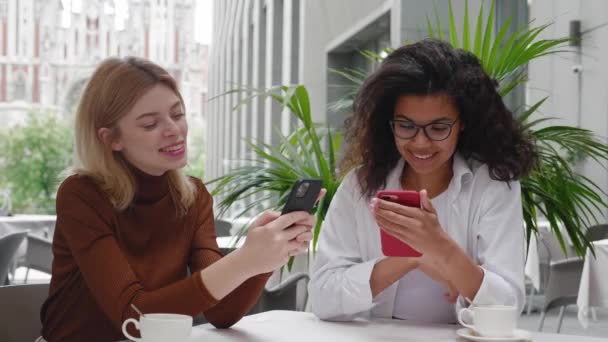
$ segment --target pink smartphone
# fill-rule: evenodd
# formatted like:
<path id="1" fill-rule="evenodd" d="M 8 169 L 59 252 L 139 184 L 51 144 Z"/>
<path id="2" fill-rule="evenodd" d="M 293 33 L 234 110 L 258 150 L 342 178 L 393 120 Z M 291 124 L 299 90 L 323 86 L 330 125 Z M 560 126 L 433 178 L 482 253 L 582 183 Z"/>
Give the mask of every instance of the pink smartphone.
<path id="1" fill-rule="evenodd" d="M 423 255 L 407 244 L 389 234 L 382 229 L 380 229 L 382 251 L 385 256 L 410 257 L 418 257 Z M 397 203 L 406 206 L 419 208 L 421 207 L 420 200 L 420 196 L 418 192 L 414 191 L 385 190 L 377 192 L 377 198 Z"/>

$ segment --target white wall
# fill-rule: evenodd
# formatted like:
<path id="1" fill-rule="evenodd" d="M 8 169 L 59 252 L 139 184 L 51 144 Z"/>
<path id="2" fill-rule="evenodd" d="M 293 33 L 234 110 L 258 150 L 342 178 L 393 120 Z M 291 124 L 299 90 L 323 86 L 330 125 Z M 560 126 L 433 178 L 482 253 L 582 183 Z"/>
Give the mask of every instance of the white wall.
<path id="1" fill-rule="evenodd" d="M 360 24 L 369 24 L 392 7 L 394 0 L 371 0 L 363 1 L 341 0 L 305 0 L 300 2 L 301 6 L 301 26 L 300 64 L 299 75 L 300 83 L 306 85 L 310 98 L 313 121 L 325 121 L 327 97 L 326 91 L 327 87 L 327 53 L 326 49 L 330 43 L 340 37 L 348 38 L 345 33 L 357 33 L 352 29 L 356 27 L 364 28 Z"/>
<path id="2" fill-rule="evenodd" d="M 542 58 L 531 63 L 529 68 L 528 103 L 532 104 L 544 97 L 550 96 L 540 110 L 542 116 L 560 118 L 555 121 L 550 121 L 551 125 L 570 125 L 592 130 L 606 143 L 608 135 L 608 66 L 605 62 L 608 58 L 608 25 L 583 34 L 582 46 L 579 53 L 572 47 L 573 51 Z M 530 9 L 530 17 L 536 19 L 534 25 L 553 23 L 543 34 L 542 38 L 557 38 L 569 36 L 569 21 L 576 19 L 581 21 L 581 30 L 585 32 L 607 22 L 608 1 L 596 0 L 533 0 Z M 603 190 L 608 192 L 608 165 L 601 166 L 594 162 L 588 162 L 581 166 L 581 171 L 595 182 Z M 578 74 L 572 73 L 572 67 L 578 64 L 583 65 L 583 71 Z M 603 211 L 604 219 L 608 218 L 608 211 Z"/>

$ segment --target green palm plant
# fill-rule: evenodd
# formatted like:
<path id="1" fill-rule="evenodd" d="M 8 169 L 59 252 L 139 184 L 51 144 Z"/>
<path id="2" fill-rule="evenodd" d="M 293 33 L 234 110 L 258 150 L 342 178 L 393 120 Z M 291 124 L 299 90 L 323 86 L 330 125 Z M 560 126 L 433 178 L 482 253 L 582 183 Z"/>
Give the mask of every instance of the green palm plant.
<path id="1" fill-rule="evenodd" d="M 277 147 L 258 141 L 246 141 L 253 154 L 250 158 L 242 159 L 245 163 L 226 174 L 209 182 L 215 185 L 212 195 L 220 195 L 219 212 L 220 217 L 237 202 L 245 203 L 243 209 L 236 216 L 251 216 L 253 209 L 278 209 L 284 204 L 291 187 L 298 178 L 317 178 L 322 180 L 323 186 L 327 191 L 325 196 L 319 203 L 314 212 L 317 217 L 317 222 L 313 232 L 313 252 L 315 248 L 321 227 L 331 201 L 339 185 L 339 180 L 336 173 L 336 155 L 342 140 L 342 134 L 329 128 L 313 122 L 308 93 L 304 86 L 279 86 L 259 91 L 247 89 L 236 89 L 225 94 L 237 92 L 253 92 L 236 107 L 249 102 L 256 97 L 263 99 L 270 97 L 294 114 L 297 120 L 297 124 L 289 135 L 285 136 L 278 132 L 281 142 Z"/>
<path id="2" fill-rule="evenodd" d="M 536 140 L 539 154 L 539 162 L 537 168 L 529 175 L 521 180 L 523 213 L 528 241 L 532 233 L 537 233 L 537 214 L 545 216 L 565 252 L 567 250 L 563 232 L 567 235 L 578 255 L 584 256 L 586 247 L 592 247 L 585 237 L 585 228 L 597 222 L 596 213 L 607 209 L 608 205 L 602 198 L 603 191 L 592 181 L 575 170 L 569 160 L 572 155 L 582 158 L 590 158 L 598 162 L 608 161 L 608 146 L 595 136 L 590 130 L 567 126 L 539 126 L 554 118 L 544 118 L 534 119 L 533 115 L 547 98 L 544 98 L 527 108 L 515 110 L 515 114 L 525 130 Z M 455 47 L 470 51 L 479 58 L 486 72 L 499 82 L 499 92 L 501 96 L 507 95 L 519 85 L 527 81 L 527 65 L 531 60 L 559 52 L 570 39 L 539 39 L 538 37 L 549 25 L 544 25 L 532 28 L 526 26 L 518 28 L 514 33 L 508 33 L 511 23 L 509 18 L 494 35 L 494 0 L 484 24 L 483 3 L 480 8 L 473 33 L 469 20 L 468 2 L 466 2 L 461 34 L 457 29 L 451 3 L 449 7 L 449 19 L 448 32 L 446 36 L 438 14 L 435 10 L 435 26 L 427 15 L 427 27 L 429 37 L 448 41 Z M 352 82 L 347 96 L 333 104 L 333 109 L 343 109 L 352 106 L 352 97 L 362 84 L 367 75 L 359 68 L 333 71 Z M 367 51 L 364 55 L 372 62 L 382 61 L 383 57 L 379 54 Z"/>

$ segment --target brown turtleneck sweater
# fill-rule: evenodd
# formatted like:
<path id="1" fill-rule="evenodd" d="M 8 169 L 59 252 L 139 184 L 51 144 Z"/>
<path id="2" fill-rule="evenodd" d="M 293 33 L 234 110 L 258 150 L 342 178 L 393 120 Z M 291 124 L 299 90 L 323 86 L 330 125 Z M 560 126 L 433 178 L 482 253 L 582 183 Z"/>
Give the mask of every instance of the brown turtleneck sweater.
<path id="1" fill-rule="evenodd" d="M 169 191 L 167 176 L 154 177 L 136 170 L 138 189 L 133 204 L 122 212 L 115 211 L 105 193 L 88 177 L 75 175 L 67 178 L 59 188 L 56 202 L 57 220 L 53 243 L 54 256 L 49 296 L 41 308 L 42 334 L 47 341 L 115 341 L 125 339 L 121 331 L 121 324 L 126 318 L 138 316 L 130 307 L 131 302 L 145 313 L 159 312 L 188 314 L 193 316 L 203 312 L 207 320 L 217 327 L 226 328 L 237 322 L 256 302 L 270 274 L 259 275 L 248 280 L 219 302 L 209 293 L 201 279 L 200 271 L 221 258 L 216 241 L 212 208 L 212 198 L 200 180 L 193 178 L 197 188 L 196 201 L 185 216 L 178 216 Z M 188 266 L 193 275 L 187 277 Z"/>

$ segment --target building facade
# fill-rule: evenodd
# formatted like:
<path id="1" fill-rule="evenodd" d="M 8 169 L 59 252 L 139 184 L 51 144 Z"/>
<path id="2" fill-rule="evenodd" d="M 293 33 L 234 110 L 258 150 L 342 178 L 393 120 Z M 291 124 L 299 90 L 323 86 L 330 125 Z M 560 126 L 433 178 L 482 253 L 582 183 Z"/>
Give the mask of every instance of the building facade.
<path id="1" fill-rule="evenodd" d="M 208 57 L 208 47 L 194 42 L 194 0 L 0 0 L 0 115 L 5 123 L 18 122 L 25 117 L 24 113 L 36 108 L 48 108 L 66 114 L 73 113 L 85 84 L 97 64 L 103 59 L 110 56 L 138 56 L 147 58 L 166 68 L 177 80 L 183 93 L 188 111 L 200 116 L 206 96 L 206 64 Z"/>
<path id="2" fill-rule="evenodd" d="M 214 14 L 212 50 L 210 59 L 209 82 L 209 96 L 214 99 L 208 103 L 208 114 L 205 118 L 207 123 L 206 174 L 209 179 L 222 174 L 229 167 L 231 162 L 242 157 L 246 150 L 244 139 L 259 139 L 268 143 L 276 142 L 276 135 L 272 133 L 275 127 L 286 133 L 290 128 L 291 120 L 289 113 L 281 112 L 280 107 L 269 100 L 255 99 L 237 110 L 233 110 L 250 92 L 237 93 L 225 96 L 219 96 L 228 91 L 242 86 L 257 89 L 267 88 L 279 84 L 294 84 L 299 82 L 300 16 L 301 0 L 229 0 L 214 2 Z"/>

